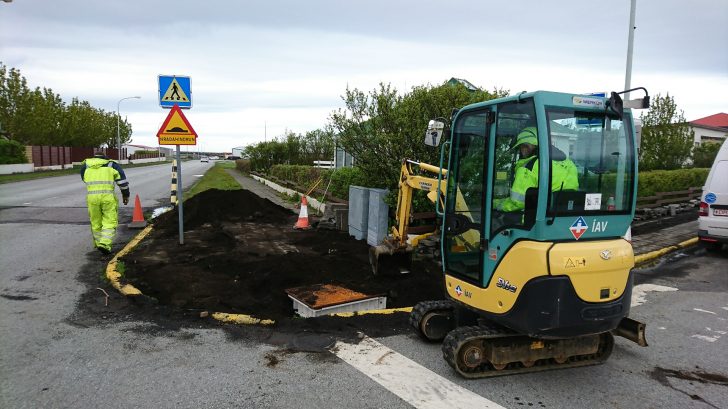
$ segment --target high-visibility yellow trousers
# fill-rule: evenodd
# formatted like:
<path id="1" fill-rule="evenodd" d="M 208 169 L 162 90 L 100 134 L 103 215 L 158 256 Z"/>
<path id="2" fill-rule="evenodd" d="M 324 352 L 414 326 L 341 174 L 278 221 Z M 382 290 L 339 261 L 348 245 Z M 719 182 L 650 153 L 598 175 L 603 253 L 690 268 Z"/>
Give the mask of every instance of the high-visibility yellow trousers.
<path id="1" fill-rule="evenodd" d="M 95 247 L 103 248 L 110 251 L 118 222 L 118 200 L 115 194 L 108 193 L 102 194 L 91 194 L 87 195 L 87 203 L 91 226 L 92 233 Z"/>

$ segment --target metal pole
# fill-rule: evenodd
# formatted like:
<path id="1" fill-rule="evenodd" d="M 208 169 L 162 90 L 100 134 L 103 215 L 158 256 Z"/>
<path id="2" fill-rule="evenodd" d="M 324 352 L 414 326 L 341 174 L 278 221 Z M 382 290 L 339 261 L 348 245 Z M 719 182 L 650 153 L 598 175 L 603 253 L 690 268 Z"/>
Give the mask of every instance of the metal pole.
<path id="1" fill-rule="evenodd" d="M 179 225 L 179 244 L 182 245 L 184 244 L 183 219 L 183 207 L 182 170 L 182 166 L 180 150 L 180 145 L 176 145 L 177 172 L 177 201 L 178 205 Z"/>
<path id="2" fill-rule="evenodd" d="M 130 99 L 139 99 L 142 97 L 138 96 L 133 96 L 131 97 L 127 97 L 120 99 L 117 103 L 117 141 L 118 159 L 120 163 L 122 159 L 121 152 L 120 129 L 120 104 L 123 100 Z"/>
<path id="3" fill-rule="evenodd" d="M 634 38 L 635 22 L 636 4 L 636 0 L 631 0 L 630 14 L 630 18 L 628 36 L 628 46 L 626 67 L 625 82 L 624 90 L 631 89 L 631 76 L 632 66 L 633 46 Z M 624 100 L 629 100 L 629 93 L 624 94 Z"/>
<path id="4" fill-rule="evenodd" d="M 118 159 L 120 163 L 121 161 L 121 155 L 120 134 L 120 111 L 119 113 L 121 99 L 119 100 L 117 104 L 117 141 Z"/>

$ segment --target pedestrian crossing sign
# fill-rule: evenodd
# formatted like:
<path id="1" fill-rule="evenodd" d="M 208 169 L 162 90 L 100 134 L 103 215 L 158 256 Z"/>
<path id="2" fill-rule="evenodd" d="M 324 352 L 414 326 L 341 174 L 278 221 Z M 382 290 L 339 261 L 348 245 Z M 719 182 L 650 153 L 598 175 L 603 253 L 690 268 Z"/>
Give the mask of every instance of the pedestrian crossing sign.
<path id="1" fill-rule="evenodd" d="M 178 105 L 174 105 L 157 133 L 159 140 L 159 145 L 196 145 L 196 141 L 197 135 Z"/>
<path id="2" fill-rule="evenodd" d="M 159 96 L 160 106 L 163 108 L 172 108 L 175 104 L 184 109 L 189 109 L 192 105 L 192 96 L 190 86 L 190 77 L 178 76 L 159 75 Z"/>

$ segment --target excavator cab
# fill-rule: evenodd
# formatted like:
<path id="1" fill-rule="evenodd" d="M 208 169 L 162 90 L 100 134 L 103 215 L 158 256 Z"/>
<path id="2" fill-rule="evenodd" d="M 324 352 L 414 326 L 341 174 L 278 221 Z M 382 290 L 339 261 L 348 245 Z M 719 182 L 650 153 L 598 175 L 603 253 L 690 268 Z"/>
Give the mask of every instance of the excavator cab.
<path id="1" fill-rule="evenodd" d="M 417 304 L 410 319 L 420 335 L 431 341 L 443 340 L 443 356 L 464 377 L 481 377 L 526 371 L 537 363 L 540 369 L 602 362 L 609 355 L 613 341 L 612 332 L 644 344 L 644 325 L 626 318 L 629 313 L 634 259 L 631 243 L 624 238 L 634 217 L 637 183 L 637 155 L 632 114 L 616 92 L 610 98 L 540 91 L 466 106 L 458 111 L 452 122 L 450 139 L 442 148 L 449 153 L 441 245 L 442 263 L 449 300 Z"/>

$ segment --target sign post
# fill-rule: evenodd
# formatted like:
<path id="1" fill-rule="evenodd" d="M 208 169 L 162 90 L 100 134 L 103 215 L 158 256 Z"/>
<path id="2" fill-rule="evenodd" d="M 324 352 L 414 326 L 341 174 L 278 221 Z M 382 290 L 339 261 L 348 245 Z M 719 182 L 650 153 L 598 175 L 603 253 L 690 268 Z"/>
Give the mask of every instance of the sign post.
<path id="1" fill-rule="evenodd" d="M 182 179 L 182 163 L 181 158 L 180 145 L 196 145 L 197 134 L 194 130 L 178 105 L 174 104 L 167 117 L 160 128 L 157 134 L 159 141 L 159 145 L 176 145 L 177 175 L 177 180 L 179 227 L 179 244 L 184 245 L 183 208 Z"/>

